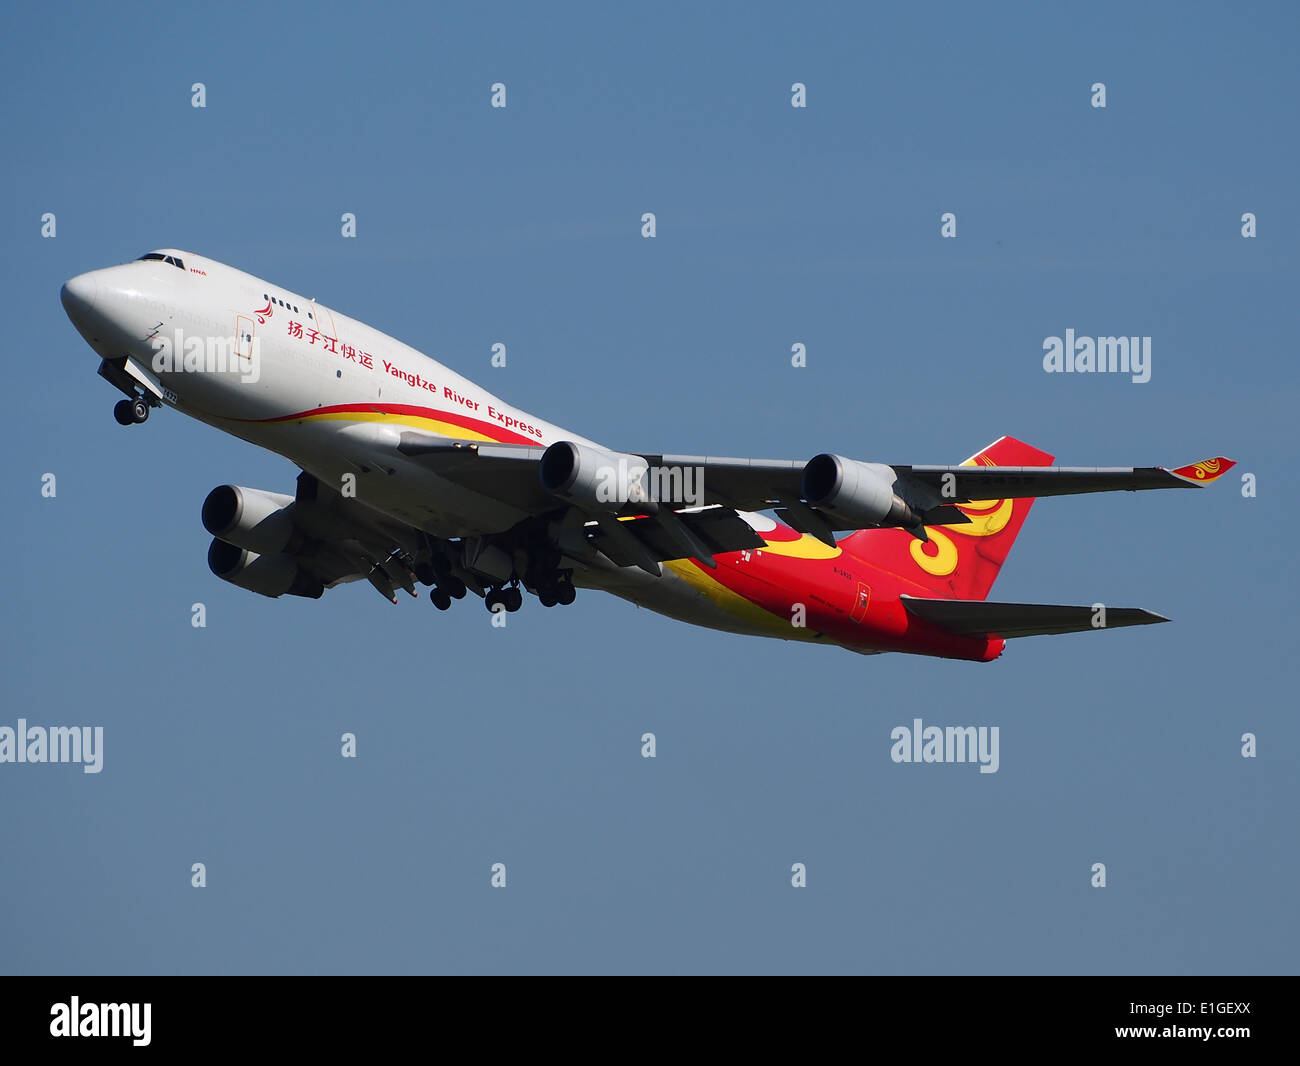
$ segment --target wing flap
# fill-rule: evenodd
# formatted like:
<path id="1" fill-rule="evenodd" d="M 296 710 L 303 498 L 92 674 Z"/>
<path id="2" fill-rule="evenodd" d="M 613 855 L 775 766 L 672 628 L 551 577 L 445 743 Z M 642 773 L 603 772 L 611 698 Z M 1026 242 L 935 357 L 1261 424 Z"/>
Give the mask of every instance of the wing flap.
<path id="1" fill-rule="evenodd" d="M 692 535 L 713 554 L 723 554 L 749 548 L 764 548 L 766 542 L 730 508 L 713 507 L 697 511 L 677 512 L 674 517 L 686 525 Z M 634 538 L 656 562 L 690 557 L 692 553 L 684 553 L 682 544 L 653 516 L 642 516 L 623 520 L 608 518 L 609 522 L 618 522 L 617 530 Z M 590 527 L 594 544 L 620 566 L 637 565 L 635 550 L 625 543 L 621 535 L 611 535 L 612 528 L 603 522 Z"/>

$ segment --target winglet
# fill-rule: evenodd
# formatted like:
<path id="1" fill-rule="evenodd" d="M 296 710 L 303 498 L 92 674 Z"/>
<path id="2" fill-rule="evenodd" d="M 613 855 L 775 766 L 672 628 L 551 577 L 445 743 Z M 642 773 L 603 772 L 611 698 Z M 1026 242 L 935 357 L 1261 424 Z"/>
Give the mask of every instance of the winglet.
<path id="1" fill-rule="evenodd" d="M 1216 480 L 1234 466 L 1235 462 L 1224 457 L 1217 457 L 1174 469 L 1171 473 L 1175 476 L 1191 484 L 1197 485 L 1208 484 Z"/>

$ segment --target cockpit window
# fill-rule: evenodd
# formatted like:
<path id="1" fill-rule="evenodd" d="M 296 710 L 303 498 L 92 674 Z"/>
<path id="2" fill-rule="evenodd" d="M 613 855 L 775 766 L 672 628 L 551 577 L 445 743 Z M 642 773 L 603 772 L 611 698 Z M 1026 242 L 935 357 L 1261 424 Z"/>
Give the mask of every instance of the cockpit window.
<path id="1" fill-rule="evenodd" d="M 183 260 L 156 252 L 152 252 L 140 256 L 137 261 L 161 261 L 174 266 L 180 269 L 185 270 Z"/>

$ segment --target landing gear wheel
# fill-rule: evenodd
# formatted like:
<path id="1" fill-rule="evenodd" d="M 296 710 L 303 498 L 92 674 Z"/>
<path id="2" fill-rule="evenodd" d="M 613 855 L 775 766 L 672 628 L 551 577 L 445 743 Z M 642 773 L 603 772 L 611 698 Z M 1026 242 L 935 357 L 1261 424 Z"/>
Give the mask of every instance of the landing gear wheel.
<path id="1" fill-rule="evenodd" d="M 114 407 L 113 411 L 115 419 L 119 425 L 127 426 L 136 423 L 133 415 L 131 401 L 125 399 L 118 402 Z"/>
<path id="2" fill-rule="evenodd" d="M 129 403 L 130 411 L 133 422 L 138 423 L 143 423 L 149 418 L 149 404 L 141 397 L 137 397 Z"/>
<path id="3" fill-rule="evenodd" d="M 537 593 L 538 599 L 542 606 L 548 608 L 556 606 L 558 602 L 555 590 L 549 587 L 541 587 Z"/>
<path id="4" fill-rule="evenodd" d="M 523 595 L 519 588 L 515 587 L 510 587 L 503 591 L 501 597 L 508 612 L 513 613 L 517 611 L 521 608 L 523 601 Z"/>
<path id="5" fill-rule="evenodd" d="M 576 600 L 576 591 L 571 582 L 566 581 L 560 584 L 557 588 L 556 593 L 558 603 L 565 606 L 570 605 Z"/>
<path id="6" fill-rule="evenodd" d="M 445 590 L 452 599 L 461 599 L 465 597 L 467 590 L 465 583 L 457 578 L 448 576 L 439 583 L 441 588 Z"/>
<path id="7" fill-rule="evenodd" d="M 434 606 L 441 611 L 449 609 L 451 602 L 451 597 L 442 587 L 436 587 L 430 590 L 430 599 Z"/>
<path id="8" fill-rule="evenodd" d="M 498 604 L 502 604 L 501 594 L 499 590 L 490 590 L 484 597 L 484 604 L 487 610 L 491 613 L 495 613 Z"/>

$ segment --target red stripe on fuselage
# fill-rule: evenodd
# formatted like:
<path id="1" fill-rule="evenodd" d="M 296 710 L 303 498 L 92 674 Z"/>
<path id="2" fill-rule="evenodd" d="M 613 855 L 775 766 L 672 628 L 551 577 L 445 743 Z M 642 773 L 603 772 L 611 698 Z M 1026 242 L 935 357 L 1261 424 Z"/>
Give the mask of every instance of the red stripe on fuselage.
<path id="1" fill-rule="evenodd" d="M 426 418 L 462 427 L 491 437 L 498 442 L 508 443 L 541 444 L 538 439 L 519 434 L 498 424 L 466 416 L 457 412 L 434 409 L 415 405 L 378 403 L 358 403 L 318 407 L 307 411 L 265 419 L 251 420 L 258 423 L 271 424 L 304 420 L 319 415 L 351 412 L 380 413 Z"/>

